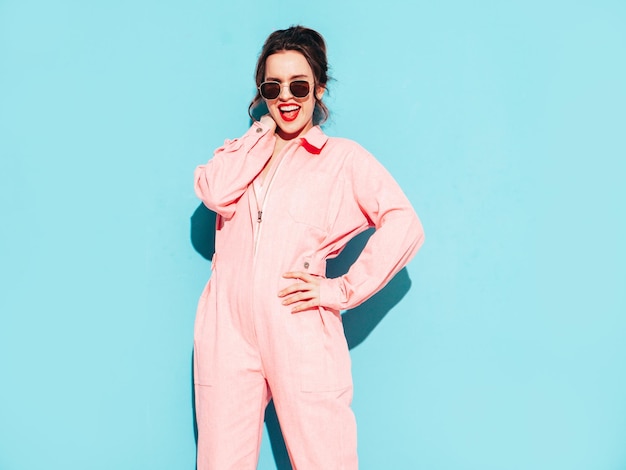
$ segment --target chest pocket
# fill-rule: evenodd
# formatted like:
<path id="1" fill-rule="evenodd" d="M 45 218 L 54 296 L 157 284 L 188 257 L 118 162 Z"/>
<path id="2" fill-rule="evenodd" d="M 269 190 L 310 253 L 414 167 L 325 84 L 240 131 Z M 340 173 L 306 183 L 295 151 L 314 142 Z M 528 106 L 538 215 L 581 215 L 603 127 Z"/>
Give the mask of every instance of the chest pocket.
<path id="1" fill-rule="evenodd" d="M 315 227 L 328 232 L 337 215 L 340 205 L 342 180 L 333 175 L 318 171 L 301 173 L 295 180 L 293 190 L 289 193 L 288 211 L 291 218 L 296 222 Z"/>

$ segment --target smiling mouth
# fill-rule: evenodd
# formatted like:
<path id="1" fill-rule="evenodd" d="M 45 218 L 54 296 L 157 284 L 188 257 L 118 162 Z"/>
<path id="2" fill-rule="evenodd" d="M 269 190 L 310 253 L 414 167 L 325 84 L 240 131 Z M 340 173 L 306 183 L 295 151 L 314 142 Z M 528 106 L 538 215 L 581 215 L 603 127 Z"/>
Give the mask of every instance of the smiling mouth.
<path id="1" fill-rule="evenodd" d="M 285 105 L 278 108 L 282 118 L 286 121 L 292 121 L 296 119 L 301 108 L 300 106 L 294 105 Z"/>

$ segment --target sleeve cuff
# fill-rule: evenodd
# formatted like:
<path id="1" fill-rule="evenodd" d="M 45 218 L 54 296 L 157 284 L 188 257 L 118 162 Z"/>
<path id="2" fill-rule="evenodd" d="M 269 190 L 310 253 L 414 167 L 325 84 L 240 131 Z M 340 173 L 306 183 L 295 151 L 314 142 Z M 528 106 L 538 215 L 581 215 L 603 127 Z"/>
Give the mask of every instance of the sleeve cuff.
<path id="1" fill-rule="evenodd" d="M 270 127 L 261 123 L 260 121 L 254 121 L 250 128 L 248 130 L 245 134 L 247 137 L 247 135 L 251 135 L 259 138 L 265 135 L 269 131 Z"/>
<path id="2" fill-rule="evenodd" d="M 343 278 L 341 277 L 330 279 L 326 278 L 320 279 L 320 305 L 330 308 L 340 310 L 345 309 L 346 300 L 342 294 L 341 286 L 343 282 Z"/>

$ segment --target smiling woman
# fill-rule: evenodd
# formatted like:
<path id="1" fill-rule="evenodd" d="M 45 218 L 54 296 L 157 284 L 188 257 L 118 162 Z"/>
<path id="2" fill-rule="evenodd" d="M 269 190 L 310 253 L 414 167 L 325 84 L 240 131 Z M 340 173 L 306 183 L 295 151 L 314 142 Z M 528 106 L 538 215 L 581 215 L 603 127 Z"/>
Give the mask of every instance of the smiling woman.
<path id="1" fill-rule="evenodd" d="M 269 114 L 278 125 L 277 135 L 283 140 L 289 140 L 302 135 L 313 127 L 313 115 L 317 99 L 321 99 L 325 90 L 324 86 L 315 84 L 312 70 L 305 58 L 300 52 L 290 50 L 274 53 L 266 59 L 265 80 L 259 87 L 260 93 L 266 101 Z M 310 93 L 311 88 L 315 89 L 314 94 Z"/>
<path id="2" fill-rule="evenodd" d="M 198 430 L 198 469 L 257 468 L 264 409 L 272 396 L 291 462 L 298 469 L 357 469 L 356 424 L 351 408 L 352 386 L 349 354 L 339 311 L 357 306 L 382 288 L 412 258 L 423 242 L 423 228 L 409 201 L 387 171 L 367 151 L 351 140 L 327 137 L 318 125 L 329 116 L 322 99 L 328 79 L 325 42 L 320 34 L 310 29 L 297 26 L 270 34 L 256 65 L 257 94 L 249 107 L 250 114 L 263 100 L 268 110 L 241 138 L 226 142 L 207 164 L 198 166 L 195 173 L 195 192 L 217 215 L 213 273 L 201 297 L 195 324 L 194 376 Z M 335 257 L 357 233 L 376 227 L 363 252 L 344 276 L 326 279 L 326 259 Z"/>

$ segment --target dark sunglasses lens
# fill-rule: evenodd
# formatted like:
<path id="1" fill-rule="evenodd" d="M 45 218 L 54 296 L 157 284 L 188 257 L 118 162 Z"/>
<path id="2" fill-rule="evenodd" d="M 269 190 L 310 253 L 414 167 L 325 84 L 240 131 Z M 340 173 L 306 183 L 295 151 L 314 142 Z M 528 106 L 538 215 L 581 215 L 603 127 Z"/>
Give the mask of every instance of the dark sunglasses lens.
<path id="1" fill-rule="evenodd" d="M 279 83 L 273 82 L 266 82 L 261 84 L 260 88 L 260 92 L 263 97 L 270 100 L 275 99 L 279 96 L 281 88 Z"/>
<path id="2" fill-rule="evenodd" d="M 309 92 L 309 82 L 301 80 L 297 80 L 290 83 L 290 90 L 293 96 L 297 98 L 303 98 L 307 96 Z"/>

